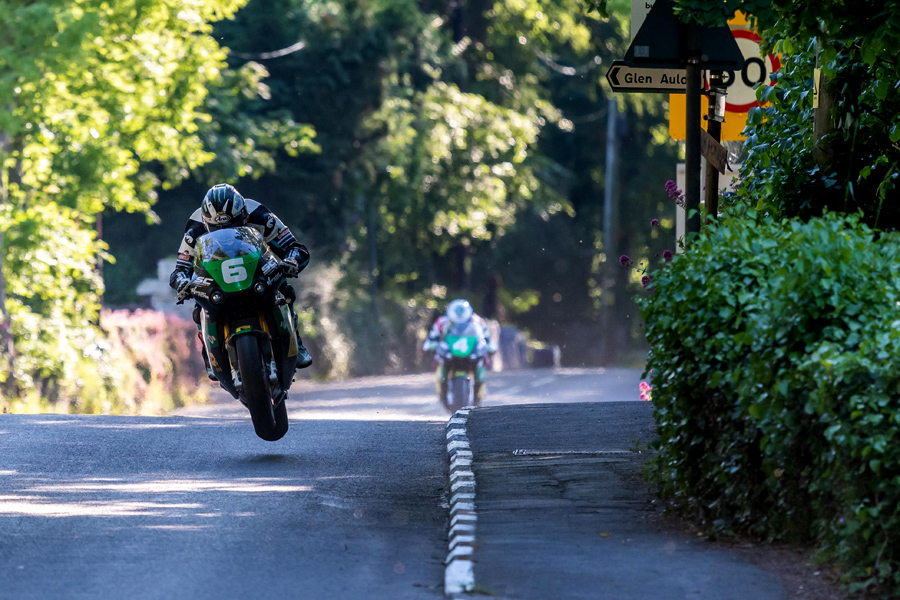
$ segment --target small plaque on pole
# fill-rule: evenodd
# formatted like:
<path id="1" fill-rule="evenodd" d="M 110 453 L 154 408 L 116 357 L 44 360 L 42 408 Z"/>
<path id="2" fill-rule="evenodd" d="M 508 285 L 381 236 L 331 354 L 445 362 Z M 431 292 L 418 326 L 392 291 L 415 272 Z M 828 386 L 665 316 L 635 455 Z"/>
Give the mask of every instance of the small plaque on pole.
<path id="1" fill-rule="evenodd" d="M 701 140 L 700 147 L 701 155 L 706 158 L 709 164 L 716 168 L 719 172 L 723 174 L 728 170 L 727 159 L 728 153 L 722 144 L 717 141 L 708 133 L 701 128 Z"/>

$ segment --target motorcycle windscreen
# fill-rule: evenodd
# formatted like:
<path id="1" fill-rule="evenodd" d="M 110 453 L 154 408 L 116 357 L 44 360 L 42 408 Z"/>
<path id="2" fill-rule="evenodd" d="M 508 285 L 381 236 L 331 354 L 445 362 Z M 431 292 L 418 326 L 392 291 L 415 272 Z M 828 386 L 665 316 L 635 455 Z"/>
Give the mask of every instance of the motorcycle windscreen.
<path id="1" fill-rule="evenodd" d="M 473 336 L 461 336 L 447 335 L 446 340 L 453 356 L 458 357 L 468 357 L 475 351 L 478 342 L 478 338 Z"/>
<path id="2" fill-rule="evenodd" d="M 252 284 L 259 260 L 265 249 L 265 243 L 261 235 L 255 229 L 247 227 L 237 227 L 210 232 L 197 239 L 195 263 L 195 271 L 199 273 L 205 271 L 226 292 L 234 292 L 244 290 Z"/>

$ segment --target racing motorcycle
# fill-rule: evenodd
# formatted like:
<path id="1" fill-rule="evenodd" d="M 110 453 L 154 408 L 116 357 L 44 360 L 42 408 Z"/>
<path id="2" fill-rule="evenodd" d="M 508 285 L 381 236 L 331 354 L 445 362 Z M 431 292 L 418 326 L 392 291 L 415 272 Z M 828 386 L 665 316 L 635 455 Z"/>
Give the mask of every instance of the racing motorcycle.
<path id="1" fill-rule="evenodd" d="M 245 226 L 212 231 L 197 239 L 193 278 L 189 288 L 191 295 L 202 307 L 201 330 L 210 365 L 221 386 L 248 409 L 257 435 L 266 441 L 277 441 L 288 431 L 288 420 L 285 402 L 298 359 L 298 341 L 290 305 L 282 287 L 285 282 L 281 262 L 269 249 L 259 231 Z"/>
<path id="2" fill-rule="evenodd" d="M 438 362 L 437 377 L 437 393 L 442 404 L 451 414 L 463 407 L 480 405 L 482 393 L 478 379 L 483 380 L 487 350 L 483 341 L 475 336 L 467 335 L 465 330 L 454 336 L 452 328 L 445 340 L 439 343 L 436 350 L 436 358 Z"/>

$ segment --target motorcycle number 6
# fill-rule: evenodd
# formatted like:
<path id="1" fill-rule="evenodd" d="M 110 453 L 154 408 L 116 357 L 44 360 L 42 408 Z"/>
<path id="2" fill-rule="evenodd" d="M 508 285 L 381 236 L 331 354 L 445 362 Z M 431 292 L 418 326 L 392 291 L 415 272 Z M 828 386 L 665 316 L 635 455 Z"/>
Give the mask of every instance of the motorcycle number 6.
<path id="1" fill-rule="evenodd" d="M 243 266 L 243 259 L 239 257 L 231 259 L 222 262 L 222 272 L 223 280 L 227 283 L 235 283 L 243 281 L 248 277 L 247 269 Z"/>

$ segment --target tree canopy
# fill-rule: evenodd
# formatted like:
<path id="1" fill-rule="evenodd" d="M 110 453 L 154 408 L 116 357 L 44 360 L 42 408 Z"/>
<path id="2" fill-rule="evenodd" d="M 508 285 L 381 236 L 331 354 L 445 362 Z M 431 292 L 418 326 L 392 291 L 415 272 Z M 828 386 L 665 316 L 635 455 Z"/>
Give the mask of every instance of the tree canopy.
<path id="1" fill-rule="evenodd" d="M 108 255 L 94 228 L 103 209 L 133 211 L 154 219 L 151 207 L 160 187 L 173 187 L 214 157 L 214 147 L 203 140 L 211 128 L 210 92 L 228 82 L 225 52 L 210 34 L 213 22 L 233 16 L 244 0 L 197 0 L 189 3 L 163 0 L 32 0 L 0 4 L 0 155 L 0 226 L 5 291 L 10 295 L 2 311 L 3 325 L 11 330 L 16 342 L 12 382 L 26 391 L 41 382 L 78 388 L 75 369 L 102 346 L 96 323 L 103 285 L 97 267 Z M 216 92 L 219 99 L 237 93 L 227 89 Z"/>

